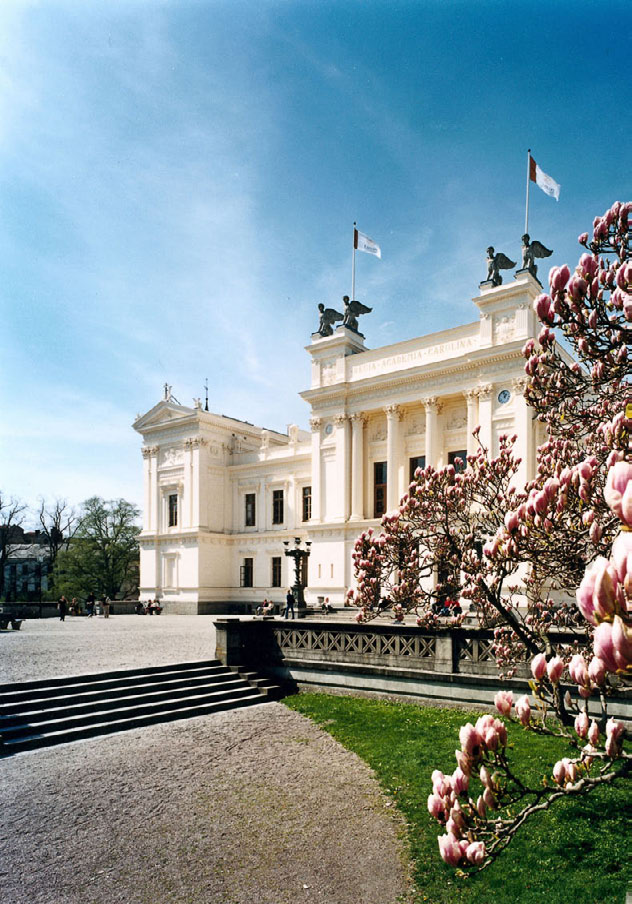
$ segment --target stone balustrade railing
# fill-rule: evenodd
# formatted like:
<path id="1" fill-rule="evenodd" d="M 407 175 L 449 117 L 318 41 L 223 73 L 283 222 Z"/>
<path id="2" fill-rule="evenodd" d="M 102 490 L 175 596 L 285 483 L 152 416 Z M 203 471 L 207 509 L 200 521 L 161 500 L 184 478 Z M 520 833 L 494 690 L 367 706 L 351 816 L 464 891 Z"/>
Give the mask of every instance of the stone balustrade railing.
<path id="1" fill-rule="evenodd" d="M 389 668 L 454 675 L 469 675 L 499 677 L 493 649 L 493 630 L 475 627 L 441 628 L 431 634 L 414 626 L 373 621 L 366 624 L 272 620 L 217 619 L 216 624 L 216 655 L 226 664 L 262 669 L 287 663 L 336 663 L 348 665 Z M 551 633 L 552 642 L 585 644 L 585 635 L 581 630 L 570 630 Z M 517 677 L 526 678 L 529 673 L 527 662 L 518 665 Z"/>

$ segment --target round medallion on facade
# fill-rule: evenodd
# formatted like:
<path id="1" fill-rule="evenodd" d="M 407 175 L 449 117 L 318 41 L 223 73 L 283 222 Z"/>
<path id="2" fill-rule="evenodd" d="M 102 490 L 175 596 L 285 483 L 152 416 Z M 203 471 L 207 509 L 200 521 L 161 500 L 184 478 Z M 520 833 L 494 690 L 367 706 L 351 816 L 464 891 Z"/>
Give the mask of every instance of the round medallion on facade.
<path id="1" fill-rule="evenodd" d="M 507 389 L 502 389 L 498 395 L 498 402 L 501 404 L 505 404 L 510 401 L 511 396 L 511 392 Z"/>
<path id="2" fill-rule="evenodd" d="M 333 425 L 330 423 L 328 423 L 325 428 L 325 431 L 324 431 L 327 436 L 331 435 L 331 434 L 333 430 Z"/>

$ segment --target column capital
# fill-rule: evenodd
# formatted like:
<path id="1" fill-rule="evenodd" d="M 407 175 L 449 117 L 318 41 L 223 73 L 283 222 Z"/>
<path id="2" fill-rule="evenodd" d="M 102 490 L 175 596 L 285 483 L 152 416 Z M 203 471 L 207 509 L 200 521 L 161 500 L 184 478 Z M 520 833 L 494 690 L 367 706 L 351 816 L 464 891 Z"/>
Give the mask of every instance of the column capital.
<path id="1" fill-rule="evenodd" d="M 478 397 L 478 388 L 471 388 L 463 391 L 463 395 L 469 404 L 470 403 L 475 402 Z"/>
<path id="2" fill-rule="evenodd" d="M 526 377 L 514 378 L 511 383 L 513 392 L 516 395 L 524 395 L 528 385 L 528 381 Z"/>
<path id="3" fill-rule="evenodd" d="M 479 398 L 483 400 L 489 400 L 493 391 L 493 387 L 491 383 L 486 383 L 479 386 L 477 390 Z"/>
<path id="4" fill-rule="evenodd" d="M 336 427 L 344 426 L 348 418 L 345 414 L 340 413 L 335 415 L 333 419 Z"/>
<path id="5" fill-rule="evenodd" d="M 399 405 L 395 404 L 390 404 L 385 406 L 384 410 L 388 419 L 394 419 L 401 420 L 402 415 L 402 411 Z"/>
<path id="6" fill-rule="evenodd" d="M 319 417 L 312 417 L 309 422 L 312 433 L 316 433 L 320 431 L 322 423 L 322 419 Z"/>
<path id="7" fill-rule="evenodd" d="M 193 448 L 200 448 L 208 445 L 208 441 L 204 438 L 199 436 L 191 438 L 191 444 Z"/>
<path id="8" fill-rule="evenodd" d="M 153 454 L 152 447 L 142 447 L 141 450 L 142 457 L 147 460 Z"/>
<path id="9" fill-rule="evenodd" d="M 422 399 L 424 405 L 427 413 L 429 412 L 440 413 L 442 405 L 438 397 L 433 396 Z"/>
<path id="10" fill-rule="evenodd" d="M 353 425 L 358 425 L 365 426 L 368 420 L 367 415 L 363 412 L 355 412 L 350 415 L 350 419 Z"/>

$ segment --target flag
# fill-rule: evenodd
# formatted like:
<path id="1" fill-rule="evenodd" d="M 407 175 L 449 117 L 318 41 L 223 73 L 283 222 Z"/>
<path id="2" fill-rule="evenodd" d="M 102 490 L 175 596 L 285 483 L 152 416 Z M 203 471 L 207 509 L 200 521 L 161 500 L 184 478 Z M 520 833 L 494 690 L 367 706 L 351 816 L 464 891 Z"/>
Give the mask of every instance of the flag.
<path id="1" fill-rule="evenodd" d="M 555 198 L 558 202 L 560 191 L 560 185 L 557 183 L 538 166 L 534 159 L 530 155 L 529 160 L 529 174 L 530 180 L 534 182 L 548 195 Z"/>
<path id="2" fill-rule="evenodd" d="M 375 256 L 381 259 L 381 249 L 371 238 L 361 233 L 356 229 L 354 227 L 354 249 L 366 252 Z"/>

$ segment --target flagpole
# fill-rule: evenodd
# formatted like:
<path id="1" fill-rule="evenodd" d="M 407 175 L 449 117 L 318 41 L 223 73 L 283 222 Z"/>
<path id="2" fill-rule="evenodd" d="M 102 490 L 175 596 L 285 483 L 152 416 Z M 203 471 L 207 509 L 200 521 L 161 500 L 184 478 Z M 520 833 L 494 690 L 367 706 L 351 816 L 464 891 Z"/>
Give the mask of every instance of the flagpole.
<path id="1" fill-rule="evenodd" d="M 351 300 L 355 300 L 355 241 L 356 221 L 354 221 L 353 228 L 352 253 L 352 281 Z"/>
<path id="2" fill-rule="evenodd" d="M 529 204 L 529 194 L 530 172 L 530 149 L 528 149 L 527 158 L 527 172 L 526 195 L 525 227 L 524 233 L 528 235 L 528 226 Z"/>

